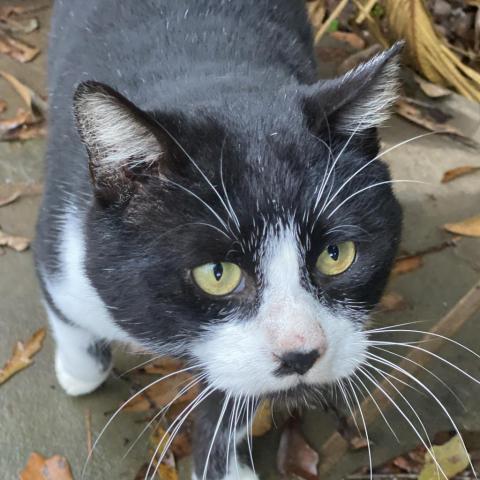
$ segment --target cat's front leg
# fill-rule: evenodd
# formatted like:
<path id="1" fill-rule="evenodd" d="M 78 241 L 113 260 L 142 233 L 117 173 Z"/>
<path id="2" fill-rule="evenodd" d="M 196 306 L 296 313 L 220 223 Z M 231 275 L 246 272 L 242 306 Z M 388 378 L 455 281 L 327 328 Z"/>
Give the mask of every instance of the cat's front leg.
<path id="1" fill-rule="evenodd" d="M 257 475 L 248 467 L 242 463 L 236 451 L 237 446 L 244 438 L 246 430 L 242 417 L 241 407 L 231 399 L 227 401 L 222 393 L 213 393 L 198 408 L 196 417 L 193 441 L 193 457 L 194 463 L 192 480 L 258 480 Z"/>
<path id="2" fill-rule="evenodd" d="M 88 331 L 72 323 L 58 311 L 47 305 L 46 309 L 56 342 L 55 365 L 57 380 L 67 394 L 74 396 L 88 394 L 96 389 L 105 382 L 110 372 L 112 363 L 111 353 L 109 345 L 104 341 Z"/>

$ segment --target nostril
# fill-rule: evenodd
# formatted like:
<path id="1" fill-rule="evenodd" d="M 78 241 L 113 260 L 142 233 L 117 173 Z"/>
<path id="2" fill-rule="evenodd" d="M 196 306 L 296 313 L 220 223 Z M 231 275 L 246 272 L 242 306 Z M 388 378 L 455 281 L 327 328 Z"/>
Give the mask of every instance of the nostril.
<path id="1" fill-rule="evenodd" d="M 279 375 L 286 375 L 296 373 L 302 375 L 308 372 L 320 356 L 320 352 L 316 349 L 309 352 L 297 352 L 295 351 L 286 353 L 280 357 L 281 364 L 275 373 Z"/>

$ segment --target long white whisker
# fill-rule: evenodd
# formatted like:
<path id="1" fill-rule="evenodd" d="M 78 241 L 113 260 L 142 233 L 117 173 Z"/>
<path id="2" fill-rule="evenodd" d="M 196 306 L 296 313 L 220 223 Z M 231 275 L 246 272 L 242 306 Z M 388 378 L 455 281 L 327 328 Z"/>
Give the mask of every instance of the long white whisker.
<path id="1" fill-rule="evenodd" d="M 390 180 L 386 181 L 378 182 L 363 188 L 350 195 L 338 205 L 335 208 L 327 217 L 328 219 L 333 215 L 347 202 L 354 197 L 372 188 L 384 185 L 398 183 L 407 183 L 428 184 L 425 182 L 414 180 Z"/>
<path id="2" fill-rule="evenodd" d="M 252 447 L 253 439 L 253 419 L 255 411 L 254 410 L 254 398 L 252 398 L 252 404 L 251 408 L 249 404 L 250 400 L 247 396 L 247 402 L 246 421 L 247 437 L 247 441 L 249 456 L 253 472 L 256 474 L 253 457 L 253 451 Z"/>
<path id="3" fill-rule="evenodd" d="M 464 403 L 462 401 L 449 385 L 431 370 L 406 356 L 393 352 L 387 349 L 376 346 L 371 347 L 377 350 L 382 351 L 398 358 L 400 358 L 416 366 L 430 374 L 432 376 L 448 390 L 464 409 L 466 408 Z"/>
<path id="4" fill-rule="evenodd" d="M 204 373 L 202 376 L 196 377 L 180 390 L 177 394 L 168 404 L 161 408 L 147 424 L 142 430 L 133 443 L 129 447 L 121 459 L 124 460 L 133 449 L 140 439 L 144 434 L 159 417 L 165 412 L 182 396 L 189 390 L 200 383 L 209 375 Z"/>
<path id="5" fill-rule="evenodd" d="M 358 369 L 365 377 L 368 380 L 372 383 L 374 387 L 380 391 L 390 402 L 394 407 L 400 414 L 408 424 L 417 437 L 425 448 L 431 455 L 434 462 L 438 464 L 435 455 L 430 450 L 427 443 L 423 437 L 420 433 L 415 425 L 388 393 L 385 390 L 375 379 L 370 373 L 361 368 Z M 442 472 L 441 467 L 442 466 L 438 465 L 438 466 Z M 371 365 L 368 366 L 372 367 Z"/>
<path id="6" fill-rule="evenodd" d="M 360 377 L 355 373 L 354 374 L 355 378 L 358 380 L 376 407 L 381 416 L 394 437 L 399 444 L 401 442 L 400 441 L 396 433 L 390 423 L 387 419 L 373 395 Z"/>
<path id="7" fill-rule="evenodd" d="M 351 388 L 352 393 L 355 399 L 356 403 L 358 407 L 358 411 L 361 417 L 364 429 L 367 445 L 369 461 L 370 473 L 370 480 L 374 479 L 373 478 L 373 464 L 371 448 L 366 421 L 361 407 L 361 404 L 355 391 L 352 385 L 352 381 L 349 377 L 348 382 Z"/>
<path id="8" fill-rule="evenodd" d="M 216 390 L 213 386 L 209 386 L 204 390 L 193 400 L 187 406 L 172 423 L 165 432 L 158 444 L 153 454 L 145 475 L 144 480 L 148 480 L 150 471 L 154 464 L 160 448 L 170 433 L 170 437 L 167 441 L 158 460 L 151 477 L 151 480 L 153 480 L 158 469 L 161 463 L 176 435 L 190 413 L 202 402 Z"/>
<path id="9" fill-rule="evenodd" d="M 193 366 L 184 368 L 180 370 L 171 373 L 156 380 L 144 387 L 133 395 L 118 408 L 102 429 L 94 442 L 83 467 L 81 477 L 83 479 L 85 475 L 88 464 L 92 457 L 94 451 L 104 433 L 109 426 L 127 404 L 147 390 L 151 387 L 177 374 L 193 370 L 198 368 L 203 365 L 198 364 Z"/>
<path id="10" fill-rule="evenodd" d="M 385 365 L 390 366 L 390 368 L 394 368 L 405 375 L 417 384 L 420 388 L 424 389 L 437 404 L 441 409 L 450 422 L 461 442 L 464 450 L 469 460 L 470 466 L 476 478 L 477 478 L 477 475 L 462 436 L 456 424 L 448 411 L 441 401 L 437 397 L 427 386 L 411 374 L 406 370 L 379 356 L 377 362 L 381 362 Z"/>
<path id="11" fill-rule="evenodd" d="M 222 409 L 219 415 L 218 421 L 215 428 L 207 455 L 205 462 L 202 478 L 202 480 L 206 480 L 206 475 L 207 475 L 210 456 L 212 452 L 217 435 L 226 410 L 231 397 L 231 393 L 228 393 L 224 400 Z"/>
<path id="12" fill-rule="evenodd" d="M 418 135 L 416 136 L 401 142 L 391 147 L 375 156 L 375 157 L 366 163 L 355 172 L 339 187 L 335 193 L 322 208 L 321 213 L 325 211 L 331 203 L 338 195 L 349 182 L 370 165 L 375 161 L 380 158 L 387 153 L 415 140 L 428 136 L 435 132 L 429 132 L 429 133 Z"/>
<path id="13" fill-rule="evenodd" d="M 220 178 L 223 191 L 228 207 L 228 208 L 231 213 L 231 218 L 233 219 L 238 231 L 240 232 L 240 223 L 238 217 L 235 212 L 230 201 L 226 188 L 224 181 L 223 172 L 223 151 L 225 142 L 223 142 L 221 151 L 220 160 Z"/>

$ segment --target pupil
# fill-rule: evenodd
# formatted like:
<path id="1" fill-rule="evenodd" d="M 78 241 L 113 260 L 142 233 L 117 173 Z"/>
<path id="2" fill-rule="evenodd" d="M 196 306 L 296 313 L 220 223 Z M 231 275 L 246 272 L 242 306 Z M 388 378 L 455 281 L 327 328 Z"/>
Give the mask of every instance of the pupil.
<path id="1" fill-rule="evenodd" d="M 213 270 L 214 275 L 216 280 L 219 282 L 223 274 L 224 269 L 221 263 L 218 263 L 214 265 Z"/>
<path id="2" fill-rule="evenodd" d="M 339 257 L 339 249 L 337 245 L 330 245 L 327 247 L 327 251 L 331 258 L 335 261 L 337 261 Z"/>

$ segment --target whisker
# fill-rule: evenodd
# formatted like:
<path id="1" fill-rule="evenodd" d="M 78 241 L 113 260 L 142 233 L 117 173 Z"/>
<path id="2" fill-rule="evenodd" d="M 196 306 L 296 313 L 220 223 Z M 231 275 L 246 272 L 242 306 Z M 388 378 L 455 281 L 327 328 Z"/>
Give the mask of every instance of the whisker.
<path id="1" fill-rule="evenodd" d="M 238 217 L 235 212 L 230 201 L 226 188 L 224 181 L 223 172 L 223 152 L 225 144 L 225 139 L 222 144 L 220 159 L 220 178 L 223 191 L 232 218 L 233 219 L 238 231 L 240 232 L 240 223 Z"/>
<path id="2" fill-rule="evenodd" d="M 184 409 L 168 428 L 160 440 L 153 454 L 145 475 L 144 480 L 148 480 L 150 471 L 153 467 L 160 448 L 170 433 L 169 439 L 167 440 L 154 468 L 151 478 L 153 480 L 161 463 L 176 435 L 191 412 L 210 395 L 216 390 L 213 386 L 209 386 L 204 390 Z"/>
<path id="3" fill-rule="evenodd" d="M 118 415 L 124 407 L 134 399 L 140 395 L 151 387 L 177 374 L 193 370 L 198 368 L 203 365 L 198 364 L 193 366 L 182 369 L 171 373 L 152 382 L 138 391 L 126 401 L 116 410 L 112 416 L 107 422 L 100 432 L 93 444 L 91 449 L 89 452 L 86 460 L 82 470 L 81 478 L 84 479 L 87 467 L 93 455 L 95 449 L 106 430 L 113 421 Z"/>
<path id="4" fill-rule="evenodd" d="M 463 408 L 465 411 L 466 407 L 463 402 L 449 385 L 431 370 L 417 362 L 406 356 L 391 351 L 387 349 L 376 346 L 371 347 L 375 349 L 389 354 L 402 359 L 416 366 L 425 371 L 435 378 L 439 383 L 447 389 Z"/>
<path id="5" fill-rule="evenodd" d="M 408 424 L 426 450 L 430 453 L 435 463 L 438 463 L 434 454 L 429 448 L 427 443 L 422 436 L 415 425 L 394 400 L 376 380 L 371 374 L 361 367 L 360 366 L 359 370 L 369 382 L 385 396 L 404 419 Z M 441 467 L 439 464 L 440 471 L 442 471 Z M 371 364 L 367 366 L 372 367 Z M 448 480 L 448 477 L 445 478 Z"/>
<path id="6" fill-rule="evenodd" d="M 415 377 L 406 370 L 383 358 L 377 356 L 371 353 L 377 358 L 376 362 L 382 363 L 400 372 L 405 375 L 417 384 L 421 388 L 427 392 L 430 396 L 437 404 L 441 409 L 451 424 L 459 438 L 462 444 L 462 446 L 466 454 L 469 459 L 470 466 L 476 478 L 477 476 L 475 469 L 469 455 L 465 444 L 462 436 L 456 424 L 447 409 L 434 393 L 422 382 Z"/>
<path id="7" fill-rule="evenodd" d="M 433 134 L 435 132 L 429 132 L 424 134 L 418 135 L 401 142 L 376 155 L 376 156 L 354 172 L 337 190 L 336 192 L 328 201 L 322 208 L 321 213 L 325 211 L 331 203 L 352 179 L 356 177 L 360 173 L 375 161 L 391 151 L 413 141 Z"/>
<path id="8" fill-rule="evenodd" d="M 202 480 L 206 480 L 206 475 L 207 475 L 210 456 L 212 452 L 217 435 L 227 407 L 231 397 L 231 393 L 228 393 L 224 400 L 222 409 L 219 415 L 218 421 L 215 428 L 207 455 L 205 462 L 202 478 Z"/>
<path id="9" fill-rule="evenodd" d="M 203 381 L 209 374 L 203 374 L 202 376 L 196 377 L 191 381 L 183 388 L 177 394 L 168 404 L 161 408 L 147 424 L 142 430 L 133 443 L 129 447 L 124 455 L 123 454 L 122 460 L 124 460 L 133 449 L 140 439 L 144 434 L 151 426 L 162 414 L 167 412 L 170 407 L 183 395 L 189 390 Z"/>
<path id="10" fill-rule="evenodd" d="M 425 184 L 429 184 L 426 182 L 414 180 L 390 180 L 388 181 L 384 181 L 375 183 L 361 189 L 350 195 L 338 205 L 335 208 L 327 217 L 328 219 L 338 211 L 343 205 L 356 196 L 372 188 L 384 185 L 398 183 L 410 183 Z"/>
<path id="11" fill-rule="evenodd" d="M 369 461 L 370 471 L 370 480 L 374 479 L 373 478 L 373 465 L 371 448 L 370 441 L 368 433 L 367 425 L 360 402 L 356 393 L 352 385 L 352 379 L 347 379 L 349 384 L 356 403 L 358 408 L 358 411 L 361 417 L 364 429 L 367 445 Z"/>

